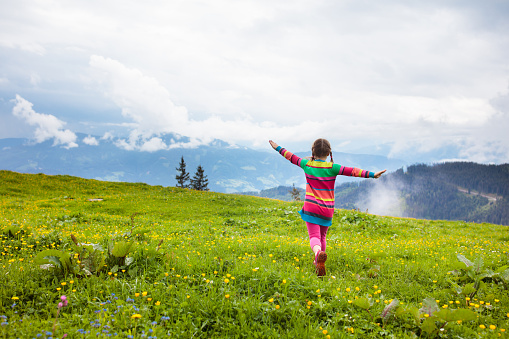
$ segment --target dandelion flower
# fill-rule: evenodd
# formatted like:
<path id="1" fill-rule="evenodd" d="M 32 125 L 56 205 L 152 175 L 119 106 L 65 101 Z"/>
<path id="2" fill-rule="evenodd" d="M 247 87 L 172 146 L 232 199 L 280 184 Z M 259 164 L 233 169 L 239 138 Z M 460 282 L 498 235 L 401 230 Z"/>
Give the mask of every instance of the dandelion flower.
<path id="1" fill-rule="evenodd" d="M 231 296 L 228 294 L 226 294 L 225 297 L 227 299 Z"/>
<path id="2" fill-rule="evenodd" d="M 486 327 L 486 326 L 482 324 L 478 326 L 482 329 L 485 329 Z"/>
<path id="3" fill-rule="evenodd" d="M 277 310 L 278 309 L 280 308 L 280 305 L 277 305 L 275 306 Z"/>
<path id="4" fill-rule="evenodd" d="M 142 317 L 140 314 L 134 314 L 130 317 L 133 319 L 138 319 Z"/>
<path id="5" fill-rule="evenodd" d="M 270 298 L 269 301 L 271 303 L 275 300 L 272 298 Z"/>
<path id="6" fill-rule="evenodd" d="M 496 326 L 495 325 L 491 325 L 489 326 L 491 330 L 495 330 L 496 328 Z"/>

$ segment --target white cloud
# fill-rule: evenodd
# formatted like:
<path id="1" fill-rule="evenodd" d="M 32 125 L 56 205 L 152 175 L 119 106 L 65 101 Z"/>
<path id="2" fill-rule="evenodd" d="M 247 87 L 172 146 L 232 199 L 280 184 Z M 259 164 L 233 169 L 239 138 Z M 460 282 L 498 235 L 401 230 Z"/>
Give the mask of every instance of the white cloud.
<path id="1" fill-rule="evenodd" d="M 146 141 L 141 145 L 140 150 L 142 151 L 153 152 L 161 150 L 165 150 L 169 148 L 168 147 L 161 138 L 155 137 L 154 137 L 147 141 Z"/>
<path id="2" fill-rule="evenodd" d="M 83 138 L 83 143 L 84 143 L 91 146 L 98 146 L 99 144 L 98 140 L 94 137 L 89 135 L 90 136 L 86 136 L 88 137 Z"/>
<path id="3" fill-rule="evenodd" d="M 76 141 L 77 137 L 73 132 L 68 129 L 63 130 L 65 123 L 52 115 L 37 113 L 32 109 L 33 104 L 16 94 L 15 105 L 11 113 L 15 116 L 26 121 L 30 126 L 36 126 L 34 134 L 35 141 L 39 143 L 47 140 L 54 139 L 54 145 L 62 145 L 66 148 L 70 148 L 77 147 Z"/>
<path id="4" fill-rule="evenodd" d="M 360 200 L 356 202 L 356 206 L 363 211 L 367 210 L 370 214 L 400 217 L 402 216 L 403 209 L 401 197 L 401 183 L 390 180 L 386 181 L 377 181 L 372 185 L 367 194 L 367 196 L 363 196 Z"/>
<path id="5" fill-rule="evenodd" d="M 151 151 L 167 148 L 183 147 L 185 143 L 181 142 L 169 145 L 164 144 L 161 139 L 153 137 L 166 133 L 174 133 L 190 137 L 191 141 L 184 147 L 195 147 L 201 144 L 208 144 L 215 138 L 233 142 L 248 141 L 256 144 L 262 140 L 265 144 L 271 136 L 276 135 L 288 139 L 298 138 L 303 128 L 316 132 L 327 124 L 305 121 L 295 126 L 281 126 L 268 122 L 255 122 L 250 119 L 223 120 L 221 117 L 215 116 L 199 121 L 190 119 L 186 107 L 174 105 L 170 97 L 170 93 L 155 79 L 144 75 L 141 71 L 129 68 L 117 61 L 99 56 L 91 56 L 90 64 L 106 96 L 112 99 L 122 110 L 122 115 L 133 121 L 134 126 L 131 131 L 128 139 L 119 141 L 117 145 L 122 148 L 129 150 L 137 149 Z"/>

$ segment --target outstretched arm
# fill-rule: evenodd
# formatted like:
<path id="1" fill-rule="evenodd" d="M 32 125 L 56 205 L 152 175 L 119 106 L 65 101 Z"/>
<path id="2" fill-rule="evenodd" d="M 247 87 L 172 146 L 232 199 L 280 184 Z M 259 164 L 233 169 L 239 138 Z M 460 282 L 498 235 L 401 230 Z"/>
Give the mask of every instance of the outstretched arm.
<path id="1" fill-rule="evenodd" d="M 277 151 L 284 157 L 292 163 L 298 166 L 304 165 L 307 161 L 306 159 L 303 163 L 301 158 L 297 156 L 285 149 L 280 146 L 276 143 L 271 140 L 269 140 L 269 142 L 273 149 Z"/>
<path id="2" fill-rule="evenodd" d="M 386 170 L 385 170 L 378 172 L 373 172 L 353 167 L 349 167 L 337 165 L 338 171 L 338 175 L 351 176 L 355 177 L 370 178 L 379 178 L 382 174 L 386 172 Z"/>

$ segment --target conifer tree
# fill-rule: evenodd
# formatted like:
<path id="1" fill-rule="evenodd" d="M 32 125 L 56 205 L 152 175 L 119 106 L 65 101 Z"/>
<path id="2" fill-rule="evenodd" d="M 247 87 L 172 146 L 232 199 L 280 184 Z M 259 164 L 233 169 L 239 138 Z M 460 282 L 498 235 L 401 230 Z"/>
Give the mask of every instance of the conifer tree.
<path id="1" fill-rule="evenodd" d="M 190 186 L 187 183 L 188 180 L 190 180 L 190 175 L 186 171 L 186 164 L 182 155 L 181 160 L 179 165 L 176 169 L 178 173 L 176 176 L 177 183 L 176 187 L 187 188 Z"/>
<path id="2" fill-rule="evenodd" d="M 199 165 L 195 174 L 193 178 L 190 179 L 191 183 L 190 187 L 195 190 L 206 191 L 208 191 L 208 180 L 206 175 L 204 175 L 204 170 L 201 165 Z"/>
<path id="3" fill-rule="evenodd" d="M 301 201 L 300 192 L 295 186 L 295 184 L 293 184 L 293 187 L 291 191 L 289 191 L 291 195 L 293 200 L 296 201 Z"/>

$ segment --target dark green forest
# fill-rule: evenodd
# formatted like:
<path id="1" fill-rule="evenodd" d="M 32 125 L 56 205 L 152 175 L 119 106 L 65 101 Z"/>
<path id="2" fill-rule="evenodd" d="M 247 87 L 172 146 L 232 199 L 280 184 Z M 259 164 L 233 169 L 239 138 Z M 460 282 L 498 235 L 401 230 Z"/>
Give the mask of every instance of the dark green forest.
<path id="1" fill-rule="evenodd" d="M 376 181 L 370 180 L 344 184 L 336 187 L 336 208 L 357 209 L 357 202 L 367 199 L 376 185 L 385 185 L 398 190 L 402 201 L 403 211 L 401 217 L 407 217 L 437 220 L 460 220 L 476 222 L 485 222 L 504 225 L 509 225 L 509 164 L 499 165 L 485 165 L 467 162 L 453 162 L 433 165 L 420 164 L 409 166 L 405 171 L 401 169 L 386 175 Z"/>

